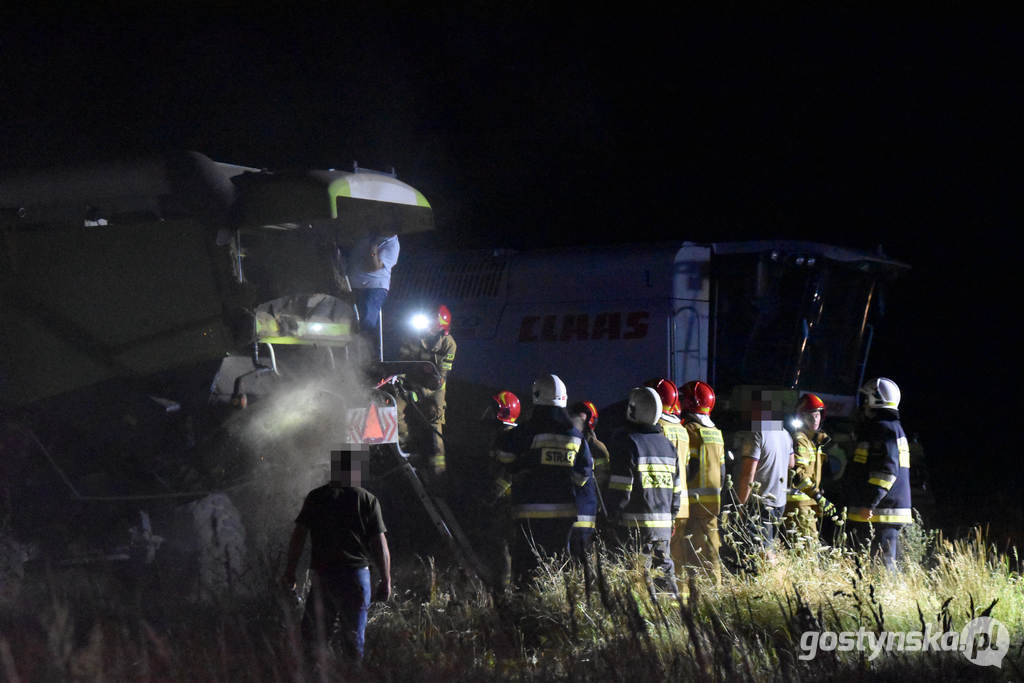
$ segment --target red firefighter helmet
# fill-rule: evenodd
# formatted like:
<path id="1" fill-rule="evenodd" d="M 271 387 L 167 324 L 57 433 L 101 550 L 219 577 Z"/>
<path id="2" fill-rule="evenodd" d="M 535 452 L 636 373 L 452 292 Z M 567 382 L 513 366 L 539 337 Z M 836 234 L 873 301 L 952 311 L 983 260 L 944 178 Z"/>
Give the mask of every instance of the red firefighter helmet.
<path id="1" fill-rule="evenodd" d="M 591 431 L 595 428 L 598 418 L 598 411 L 594 403 L 590 401 L 575 402 L 569 412 L 573 415 L 582 414 L 586 415 L 586 421 Z"/>
<path id="2" fill-rule="evenodd" d="M 689 413 L 708 415 L 714 407 L 715 403 L 715 393 L 711 386 L 704 382 L 695 380 L 688 382 L 683 386 L 682 391 L 683 396 L 682 403 L 682 410 Z"/>
<path id="3" fill-rule="evenodd" d="M 451 321 L 451 313 L 447 306 L 443 304 L 439 306 L 437 313 L 437 328 L 441 333 L 446 335 L 450 333 Z"/>
<path id="4" fill-rule="evenodd" d="M 513 392 L 504 390 L 493 396 L 496 418 L 505 425 L 514 425 L 521 412 L 521 404 L 519 399 Z"/>
<path id="5" fill-rule="evenodd" d="M 816 395 L 809 393 L 804 393 L 799 399 L 796 406 L 796 413 L 805 413 L 821 411 L 823 419 L 826 409 L 824 401 Z"/>
<path id="6" fill-rule="evenodd" d="M 681 415 L 681 408 L 679 399 L 677 386 L 671 380 L 665 379 L 652 379 L 645 383 L 645 386 L 654 389 L 658 394 L 661 400 L 663 413 L 675 416 Z"/>

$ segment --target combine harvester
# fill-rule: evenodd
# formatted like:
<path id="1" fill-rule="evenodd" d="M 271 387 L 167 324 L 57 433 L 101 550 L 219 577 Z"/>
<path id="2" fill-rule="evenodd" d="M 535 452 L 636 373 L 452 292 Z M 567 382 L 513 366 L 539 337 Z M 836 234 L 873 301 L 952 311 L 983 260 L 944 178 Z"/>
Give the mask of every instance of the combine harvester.
<path id="1" fill-rule="evenodd" d="M 397 446 L 395 401 L 380 388 L 380 379 L 412 370 L 408 364 L 387 363 L 359 337 L 348 284 L 339 268 L 339 254 L 366 231 L 392 225 L 402 235 L 434 229 L 431 209 L 423 194 L 389 174 L 363 170 L 276 172 L 222 163 L 191 151 L 151 160 L 26 174 L 0 180 L 0 411 L 0 494 L 10 581 L 21 573 L 24 558 L 59 566 L 109 564 L 123 559 L 142 566 L 170 555 L 193 578 L 196 596 L 221 591 L 244 572 L 254 533 L 290 524 L 306 490 L 326 479 L 329 448 L 364 442 L 378 453 L 373 466 L 402 474 L 457 558 L 473 569 L 472 550 L 460 544 L 457 524 L 438 508 Z"/>

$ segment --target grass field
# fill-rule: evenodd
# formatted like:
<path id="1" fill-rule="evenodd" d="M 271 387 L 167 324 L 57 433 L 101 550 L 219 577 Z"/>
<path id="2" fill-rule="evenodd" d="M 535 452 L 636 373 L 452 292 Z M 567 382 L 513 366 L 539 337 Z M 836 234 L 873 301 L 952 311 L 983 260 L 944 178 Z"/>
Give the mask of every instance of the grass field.
<path id="1" fill-rule="evenodd" d="M 109 572 L 62 571 L 28 576 L 0 620 L 0 670 L 6 680 L 215 681 L 381 680 L 388 681 L 573 680 L 925 680 L 1019 680 L 1024 674 L 1024 586 L 1016 550 L 992 547 L 979 529 L 954 541 L 914 525 L 904 530 L 906 557 L 899 572 L 890 573 L 866 556 L 808 541 L 801 547 L 779 550 L 772 558 L 748 553 L 746 571 L 726 572 L 719 586 L 710 576 L 697 574 L 684 583 L 684 601 L 649 594 L 641 561 L 602 548 L 595 559 L 597 579 L 587 595 L 581 568 L 548 562 L 530 587 L 517 593 L 496 593 L 456 569 L 441 567 L 431 558 L 396 558 L 394 598 L 371 607 L 366 660 L 359 669 L 334 657 L 332 649 L 313 647 L 307 656 L 296 630 L 294 603 L 273 587 L 277 558 L 239 582 L 239 596 L 224 596 L 217 604 L 190 603 L 157 579 L 129 580 Z M 869 644 L 881 632 L 960 632 L 971 619 L 984 615 L 1000 620 L 1011 637 L 1001 668 L 978 666 L 959 651 L 831 650 L 826 636 L 808 637 L 804 632 L 856 632 Z"/>

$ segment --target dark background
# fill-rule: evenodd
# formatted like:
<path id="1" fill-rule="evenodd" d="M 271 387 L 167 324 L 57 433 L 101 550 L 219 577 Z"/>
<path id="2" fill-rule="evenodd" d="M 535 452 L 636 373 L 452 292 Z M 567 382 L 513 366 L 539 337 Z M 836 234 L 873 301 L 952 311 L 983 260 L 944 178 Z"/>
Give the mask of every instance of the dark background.
<path id="1" fill-rule="evenodd" d="M 914 266 L 889 297 L 886 323 L 877 335 L 868 374 L 890 376 L 903 387 L 905 425 L 922 436 L 946 527 L 983 521 L 1020 541 L 1022 522 L 1018 416 L 1021 412 L 1016 285 L 1019 203 L 1011 189 L 1019 183 L 1022 44 L 1019 25 L 956 5 L 929 9 L 926 16 L 847 9 L 699 14 L 621 7 L 619 14 L 572 16 L 517 2 L 514 10 L 475 5 L 430 11 L 392 8 L 373 17 L 296 5 L 275 15 L 187 5 L 175 12 L 7 15 L 0 34 L 0 172 L 192 148 L 220 161 L 271 168 L 388 167 L 427 196 L 436 210 L 436 244 L 498 247 L 656 240 L 806 239 L 876 249 Z"/>

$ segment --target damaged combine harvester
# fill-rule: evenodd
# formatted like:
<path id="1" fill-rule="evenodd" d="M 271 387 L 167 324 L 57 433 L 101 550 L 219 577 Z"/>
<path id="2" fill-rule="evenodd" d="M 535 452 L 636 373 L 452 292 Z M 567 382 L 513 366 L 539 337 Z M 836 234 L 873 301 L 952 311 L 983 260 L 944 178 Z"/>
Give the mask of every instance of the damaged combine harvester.
<path id="1" fill-rule="evenodd" d="M 259 542 L 276 543 L 270 532 L 288 526 L 304 492 L 326 478 L 329 449 L 364 442 L 373 452 L 370 489 L 407 481 L 406 499 L 419 500 L 457 559 L 474 573 L 479 566 L 447 508 L 428 494 L 397 444 L 395 401 L 380 388 L 385 380 L 409 371 L 438 374 L 431 364 L 385 362 L 357 333 L 353 301 L 339 256 L 367 231 L 389 226 L 401 235 L 433 229 L 432 210 L 422 194 L 389 174 L 364 170 L 276 172 L 225 164 L 191 151 L 152 160 L 25 174 L 0 180 L 0 315 L 0 507 L 1 599 L 14 599 L 20 579 L 33 564 L 155 567 L 188 579 L 197 598 L 238 587 L 253 563 L 245 558 Z"/>

